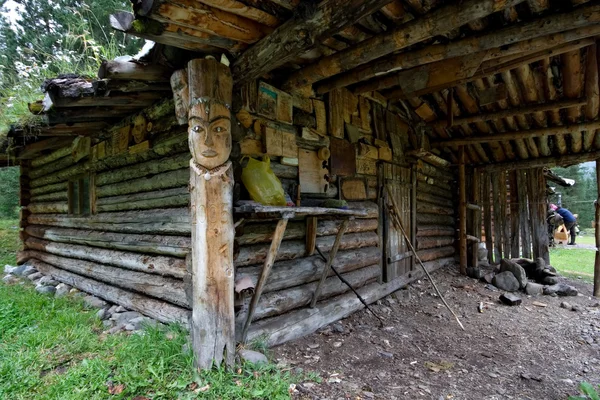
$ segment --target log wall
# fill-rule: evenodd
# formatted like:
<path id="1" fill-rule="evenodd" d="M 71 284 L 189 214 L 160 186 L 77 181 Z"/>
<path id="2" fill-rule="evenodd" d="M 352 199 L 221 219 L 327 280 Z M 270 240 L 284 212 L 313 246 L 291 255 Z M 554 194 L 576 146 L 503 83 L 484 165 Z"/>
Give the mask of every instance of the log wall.
<path id="1" fill-rule="evenodd" d="M 141 113 L 145 122 L 146 140 L 139 144 L 131 134 L 134 118 L 127 119 L 109 131 L 110 139 L 92 145 L 86 153 L 77 157 L 67 148 L 63 148 L 46 157 L 40 157 L 34 165 L 27 170 L 31 202 L 27 206 L 27 225 L 24 231 L 24 251 L 19 254 L 19 263 L 29 261 L 41 271 L 81 290 L 153 317 L 163 322 L 180 322 L 186 324 L 189 305 L 184 289 L 185 259 L 190 247 L 190 227 L 188 207 L 189 154 L 186 129 L 164 120 L 174 119 L 173 102 L 166 101 Z M 69 215 L 68 192 L 68 181 L 89 174 L 93 183 L 92 215 Z"/>

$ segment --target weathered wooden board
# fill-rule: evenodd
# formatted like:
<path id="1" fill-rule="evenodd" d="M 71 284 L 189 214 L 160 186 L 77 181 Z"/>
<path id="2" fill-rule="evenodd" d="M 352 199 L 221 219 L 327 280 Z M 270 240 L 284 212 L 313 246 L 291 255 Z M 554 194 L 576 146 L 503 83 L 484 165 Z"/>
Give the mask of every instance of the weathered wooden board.
<path id="1" fill-rule="evenodd" d="M 328 183 L 324 177 L 330 173 L 326 168 L 323 168 L 323 161 L 318 158 L 317 152 L 303 149 L 299 149 L 298 153 L 299 165 L 299 178 L 301 189 L 303 193 L 325 193 L 325 188 Z"/>
<path id="2" fill-rule="evenodd" d="M 367 186 L 364 178 L 346 178 L 342 180 L 341 186 L 342 196 L 345 200 L 363 200 L 367 199 Z"/>
<path id="3" fill-rule="evenodd" d="M 356 156 L 354 146 L 348 141 L 341 139 L 332 138 L 330 140 L 330 166 L 332 175 L 341 176 L 353 176 L 356 172 Z"/>
<path id="4" fill-rule="evenodd" d="M 316 120 L 316 129 L 319 134 L 323 135 L 327 135 L 327 116 L 324 102 L 320 100 L 312 99 Z"/>

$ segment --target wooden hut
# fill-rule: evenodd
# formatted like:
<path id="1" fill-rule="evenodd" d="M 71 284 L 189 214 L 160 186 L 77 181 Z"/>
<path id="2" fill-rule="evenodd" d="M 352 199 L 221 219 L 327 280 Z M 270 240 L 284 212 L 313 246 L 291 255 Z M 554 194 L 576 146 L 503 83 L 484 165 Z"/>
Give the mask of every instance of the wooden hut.
<path id="1" fill-rule="evenodd" d="M 477 264 L 477 249 L 482 233 L 491 262 L 503 257 L 548 257 L 544 167 L 600 159 L 598 58 L 596 38 L 600 33 L 600 1 L 507 0 L 324 0 L 320 2 L 291 0 L 132 0 L 134 13 L 118 12 L 111 17 L 111 27 L 158 43 L 150 54 L 139 60 L 104 62 L 96 79 L 66 76 L 46 81 L 44 99 L 29 106 L 37 121 L 11 129 L 9 158 L 21 166 L 21 230 L 24 249 L 18 257 L 60 281 L 164 322 L 189 323 L 199 366 L 232 361 L 236 342 L 263 338 L 272 346 L 306 335 L 363 307 L 360 301 L 330 269 L 330 263 L 367 302 L 374 302 L 424 275 L 392 215 L 399 216 L 410 242 L 429 271 L 457 262 L 461 272 Z M 266 157 L 294 206 L 262 206 L 252 203 L 241 178 L 248 157 Z"/>

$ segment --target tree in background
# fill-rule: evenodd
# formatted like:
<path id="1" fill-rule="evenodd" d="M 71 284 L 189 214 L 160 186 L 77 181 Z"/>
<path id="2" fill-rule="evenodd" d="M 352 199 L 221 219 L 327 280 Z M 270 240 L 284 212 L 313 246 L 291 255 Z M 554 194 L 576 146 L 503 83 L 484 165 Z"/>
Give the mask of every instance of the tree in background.
<path id="1" fill-rule="evenodd" d="M 119 56 L 136 54 L 144 41 L 110 30 L 109 15 L 116 11 L 129 8 L 129 1 L 123 0 L 12 0 L 17 6 L 18 18 L 11 23 L 5 7 L 0 15 L 0 136 L 8 130 L 10 124 L 16 122 L 28 114 L 27 103 L 41 98 L 40 85 L 45 79 L 53 77 L 61 73 L 74 73 L 86 76 L 95 76 L 101 62 L 105 59 L 113 59 Z M 5 6 L 8 0 L 0 0 L 0 6 Z"/>
<path id="2" fill-rule="evenodd" d="M 19 184 L 19 167 L 5 167 L 0 169 L 0 219 L 13 219 L 18 217 Z"/>
<path id="3" fill-rule="evenodd" d="M 595 168 L 587 168 L 583 165 L 575 165 L 565 168 L 553 168 L 552 171 L 558 175 L 564 178 L 574 179 L 576 181 L 575 185 L 568 187 L 557 186 L 555 191 L 561 195 L 562 206 L 568 209 L 573 213 L 578 215 L 578 222 L 581 228 L 591 228 L 595 214 L 594 201 L 597 195 L 596 186 L 596 173 Z M 550 201 L 557 203 L 559 199 L 557 195 L 550 196 Z"/>

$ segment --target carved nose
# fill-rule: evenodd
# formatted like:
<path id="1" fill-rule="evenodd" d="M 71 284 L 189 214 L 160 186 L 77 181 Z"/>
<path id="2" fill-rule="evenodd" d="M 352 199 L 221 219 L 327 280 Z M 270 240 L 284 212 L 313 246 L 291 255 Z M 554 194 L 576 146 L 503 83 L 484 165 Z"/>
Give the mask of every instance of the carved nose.
<path id="1" fill-rule="evenodd" d="M 211 146 L 213 145 L 213 141 L 212 134 L 209 132 L 211 131 L 207 129 L 206 132 L 206 134 L 204 142 L 206 146 Z"/>

